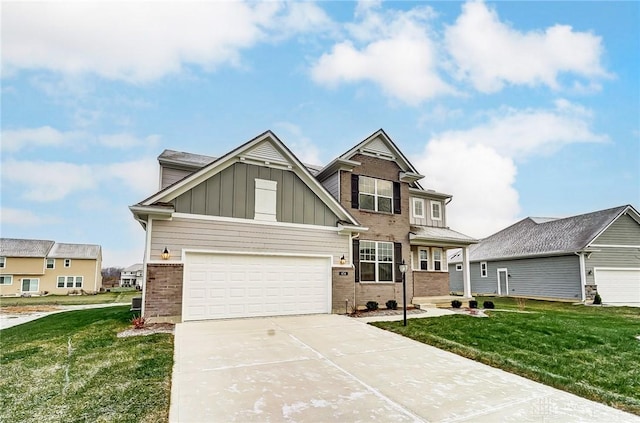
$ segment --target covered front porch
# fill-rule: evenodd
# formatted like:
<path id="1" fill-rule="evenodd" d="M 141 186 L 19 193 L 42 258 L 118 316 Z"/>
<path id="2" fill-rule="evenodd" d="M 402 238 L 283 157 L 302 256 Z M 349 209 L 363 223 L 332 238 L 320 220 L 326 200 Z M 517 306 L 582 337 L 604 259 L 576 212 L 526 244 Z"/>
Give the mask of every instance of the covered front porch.
<path id="1" fill-rule="evenodd" d="M 447 228 L 411 225 L 409 237 L 411 248 L 411 263 L 413 279 L 413 297 L 410 303 L 415 305 L 442 304 L 446 302 L 450 303 L 454 299 L 458 299 L 464 303 L 472 300 L 470 282 L 469 246 L 478 242 L 478 240 Z M 447 251 L 451 249 L 461 249 L 463 258 L 462 266 L 464 291 L 462 297 L 450 297 L 448 265 L 447 264 Z"/>

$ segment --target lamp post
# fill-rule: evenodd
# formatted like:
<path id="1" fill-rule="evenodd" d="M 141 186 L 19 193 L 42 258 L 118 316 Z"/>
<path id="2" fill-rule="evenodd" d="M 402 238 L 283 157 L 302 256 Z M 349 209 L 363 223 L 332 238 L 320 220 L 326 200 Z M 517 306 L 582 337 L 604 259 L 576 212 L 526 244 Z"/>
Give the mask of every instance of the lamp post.
<path id="1" fill-rule="evenodd" d="M 402 274 L 403 297 L 403 325 L 407 327 L 407 315 L 406 292 L 406 276 L 407 266 L 405 263 L 404 258 L 399 266 L 399 270 Z"/>

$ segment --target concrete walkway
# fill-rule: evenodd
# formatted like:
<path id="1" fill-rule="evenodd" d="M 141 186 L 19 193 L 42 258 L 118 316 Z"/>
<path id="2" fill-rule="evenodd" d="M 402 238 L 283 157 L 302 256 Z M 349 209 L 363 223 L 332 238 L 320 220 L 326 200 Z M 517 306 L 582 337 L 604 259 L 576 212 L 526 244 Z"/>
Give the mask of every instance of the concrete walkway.
<path id="1" fill-rule="evenodd" d="M 356 422 L 360 421 L 417 422 L 640 422 L 639 417 L 563 392 L 371 326 L 358 319 L 335 315 L 305 316 L 246 319 L 183 323 L 177 325 L 175 336 L 175 361 L 173 373 L 170 416 L 170 422 L 230 422 L 235 421 Z"/>
<path id="2" fill-rule="evenodd" d="M 85 309 L 100 308 L 124 305 L 129 305 L 132 303 L 110 303 L 106 304 L 93 304 L 79 305 L 57 306 L 53 306 L 58 308 L 57 310 L 44 312 L 13 313 L 6 313 L 0 312 L 0 330 L 26 323 L 49 315 L 69 311 Z"/>

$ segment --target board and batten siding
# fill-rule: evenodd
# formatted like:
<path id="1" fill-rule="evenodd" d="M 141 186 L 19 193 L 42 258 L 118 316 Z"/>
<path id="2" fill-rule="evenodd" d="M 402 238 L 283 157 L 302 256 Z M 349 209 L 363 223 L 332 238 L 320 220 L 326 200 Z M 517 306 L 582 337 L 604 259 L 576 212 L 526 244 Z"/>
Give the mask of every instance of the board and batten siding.
<path id="1" fill-rule="evenodd" d="M 294 172 L 242 163 L 235 163 L 176 198 L 173 202 L 176 212 L 183 213 L 249 219 L 254 219 L 255 211 L 255 179 L 263 179 L 277 182 L 276 213 L 276 220 L 280 222 L 317 225 L 334 227 L 339 219 L 325 204 Z"/>
<path id="2" fill-rule="evenodd" d="M 170 185 L 178 181 L 191 174 L 192 171 L 183 170 L 165 167 L 163 166 L 161 170 L 161 185 L 160 189 L 163 189 Z"/>
<path id="3" fill-rule="evenodd" d="M 349 248 L 349 236 L 339 235 L 336 230 L 294 227 L 263 224 L 250 224 L 238 222 L 178 218 L 174 218 L 170 221 L 154 220 L 152 224 L 151 245 L 151 260 L 160 260 L 160 254 L 166 246 L 172 254 L 171 260 L 179 260 L 182 249 L 195 249 L 226 252 L 291 254 L 296 255 L 332 255 L 334 264 L 338 264 L 342 255 L 348 256 Z"/>
<path id="4" fill-rule="evenodd" d="M 413 225 L 425 226 L 438 227 L 446 227 L 446 209 L 444 201 L 432 199 L 420 197 L 415 197 L 423 199 L 424 203 L 424 213 L 425 217 L 414 217 L 413 199 L 414 197 L 411 197 L 409 203 L 410 211 L 410 224 Z M 433 220 L 431 217 L 431 201 L 438 202 L 440 203 L 441 215 L 441 220 Z"/>
<path id="5" fill-rule="evenodd" d="M 602 245 L 632 245 L 636 246 L 640 245 L 640 225 L 632 218 L 628 215 L 622 215 L 614 222 L 599 236 L 591 244 Z"/>
<path id="6" fill-rule="evenodd" d="M 618 268 L 635 269 L 640 268 L 640 248 L 630 247 L 597 247 L 597 251 L 592 252 L 589 258 L 585 258 L 585 267 L 587 284 L 595 284 L 595 275 L 594 268 Z"/>
<path id="7" fill-rule="evenodd" d="M 339 171 L 338 171 L 323 181 L 322 180 L 322 184 L 327 190 L 335 199 L 339 200 Z"/>
<path id="8" fill-rule="evenodd" d="M 498 294 L 497 269 L 507 268 L 508 274 L 508 293 L 501 292 L 502 295 L 529 297 L 537 297 L 581 300 L 581 284 L 579 258 L 576 254 L 563 256 L 532 258 L 511 260 L 487 261 L 487 277 L 481 277 L 480 270 L 480 262 L 474 262 L 470 264 L 471 293 L 476 294 Z M 462 272 L 455 271 L 455 263 L 450 268 L 450 287 L 453 292 L 462 292 Z"/>

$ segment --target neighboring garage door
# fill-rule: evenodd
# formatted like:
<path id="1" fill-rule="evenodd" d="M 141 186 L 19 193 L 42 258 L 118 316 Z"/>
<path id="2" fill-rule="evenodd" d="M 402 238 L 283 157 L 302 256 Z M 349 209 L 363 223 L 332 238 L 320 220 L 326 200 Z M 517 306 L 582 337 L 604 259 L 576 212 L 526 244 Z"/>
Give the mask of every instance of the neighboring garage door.
<path id="1" fill-rule="evenodd" d="M 601 269 L 595 268 L 595 281 L 597 286 L 597 290 L 605 304 L 627 304 L 640 305 L 640 269 Z"/>
<path id="2" fill-rule="evenodd" d="M 183 296 L 183 321 L 227 318 L 326 313 L 330 312 L 330 281 L 331 277 L 330 258 L 287 256 L 188 253 L 186 257 Z"/>

